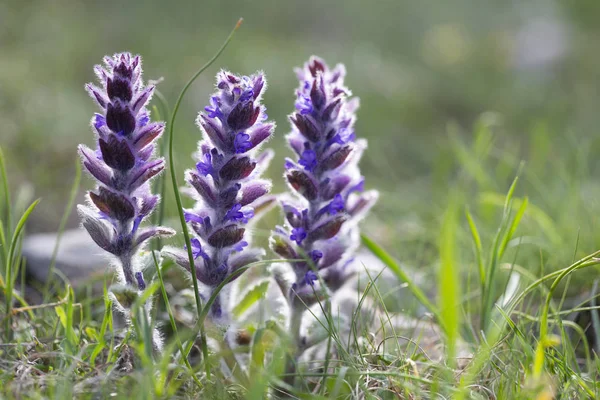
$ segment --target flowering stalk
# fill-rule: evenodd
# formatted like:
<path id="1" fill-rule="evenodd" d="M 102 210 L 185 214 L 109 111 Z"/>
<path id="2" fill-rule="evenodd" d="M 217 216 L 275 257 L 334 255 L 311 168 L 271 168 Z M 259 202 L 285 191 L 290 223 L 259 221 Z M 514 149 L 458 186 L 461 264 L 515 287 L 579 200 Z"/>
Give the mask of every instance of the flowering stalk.
<path id="1" fill-rule="evenodd" d="M 145 107 L 154 92 L 154 85 L 144 86 L 141 77 L 142 72 L 140 56 L 133 56 L 127 52 L 104 58 L 105 67 L 95 65 L 95 72 L 102 86 L 87 84 L 86 89 L 100 107 L 101 112 L 94 115 L 91 122 L 97 141 L 97 149 L 93 150 L 84 145 L 78 146 L 84 167 L 98 182 L 96 189 L 88 192 L 89 206 L 78 205 L 78 209 L 83 225 L 99 247 L 115 256 L 120 267 L 117 275 L 129 290 L 142 291 L 146 285 L 141 271 L 136 271 L 139 267 L 138 253 L 141 247 L 148 239 L 159 236 L 169 236 L 175 233 L 171 229 L 152 226 L 141 229 L 140 224 L 153 211 L 160 197 L 151 193 L 149 180 L 164 170 L 164 159 L 153 158 L 155 140 L 162 134 L 164 127 L 163 122 L 150 122 L 149 112 Z"/>
<path id="2" fill-rule="evenodd" d="M 263 249 L 247 248 L 250 240 L 245 227 L 257 211 L 272 203 L 273 198 L 267 195 L 271 187 L 270 181 L 258 178 L 273 156 L 272 151 L 268 150 L 256 155 L 257 147 L 272 135 L 274 123 L 266 121 L 267 117 L 264 106 L 260 104 L 261 96 L 266 83 L 263 73 L 241 77 L 222 70 L 217 76 L 217 92 L 211 97 L 210 104 L 199 114 L 197 122 L 203 134 L 203 140 L 199 142 L 196 169 L 186 170 L 185 177 L 196 203 L 193 209 L 184 211 L 185 219 L 196 235 L 191 241 L 194 265 L 190 266 L 189 258 L 183 250 L 171 248 L 162 251 L 190 272 L 194 267 L 198 281 L 204 285 L 208 296 L 212 295 L 216 288 L 227 279 L 234 280 L 240 275 L 235 272 L 252 262 L 258 261 L 264 253 Z M 218 294 L 208 314 L 214 321 L 225 321 L 225 314 L 222 295 Z"/>
<path id="3" fill-rule="evenodd" d="M 291 311 L 290 332 L 296 346 L 301 347 L 300 331 L 302 315 L 306 308 L 325 298 L 344 284 L 353 273 L 350 266 L 354 252 L 358 245 L 358 233 L 356 224 L 375 202 L 378 196 L 376 191 L 363 192 L 364 180 L 357 165 L 367 142 L 363 139 L 357 140 L 354 132 L 355 112 L 358 106 L 358 98 L 349 99 L 351 93 L 344 85 L 345 67 L 340 64 L 331 70 L 322 59 L 313 56 L 302 68 L 296 71 L 300 81 L 295 105 L 297 111 L 290 116 L 293 131 L 287 135 L 288 144 L 296 155 L 297 160 L 285 159 L 285 178 L 296 196 L 281 202 L 287 223 L 284 227 L 278 226 L 271 236 L 270 244 L 273 251 L 291 262 L 296 279 L 288 289 L 284 283 L 279 283 L 286 291 Z M 288 362 L 288 373 L 293 373 L 297 356 Z"/>

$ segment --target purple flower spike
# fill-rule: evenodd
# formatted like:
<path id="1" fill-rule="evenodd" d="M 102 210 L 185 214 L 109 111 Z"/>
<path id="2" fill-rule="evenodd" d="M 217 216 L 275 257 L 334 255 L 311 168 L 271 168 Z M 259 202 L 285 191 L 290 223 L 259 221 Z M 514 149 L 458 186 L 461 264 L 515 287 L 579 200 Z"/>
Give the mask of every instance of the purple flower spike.
<path id="1" fill-rule="evenodd" d="M 105 59 L 105 67 L 96 66 L 95 71 L 101 86 L 86 84 L 86 89 L 102 110 L 92 118 L 91 124 L 95 131 L 98 147 L 95 152 L 81 144 L 79 150 L 84 166 L 99 183 L 95 190 L 88 192 L 89 206 L 79 205 L 78 209 L 84 226 L 92 238 L 100 247 L 116 256 L 119 261 L 125 284 L 142 291 L 146 286 L 141 271 L 135 271 L 136 258 L 141 245 L 152 237 L 173 235 L 173 230 L 160 227 L 141 228 L 140 224 L 153 211 L 160 197 L 151 194 L 149 180 L 164 169 L 164 159 L 152 159 L 155 140 L 162 135 L 164 127 L 163 122 L 149 122 L 149 112 L 145 107 L 151 98 L 155 86 L 145 86 L 142 80 L 141 58 L 125 52 Z"/>
<path id="2" fill-rule="evenodd" d="M 377 191 L 363 192 L 364 179 L 360 174 L 358 162 L 366 144 L 366 140 L 356 139 L 354 125 L 358 100 L 350 98 L 350 91 L 344 86 L 345 68 L 341 64 L 332 69 L 321 59 L 313 56 L 297 73 L 300 84 L 296 92 L 295 112 L 290 116 L 292 131 L 287 136 L 288 143 L 297 158 L 284 161 L 285 177 L 296 198 L 293 206 L 287 203 L 282 205 L 286 221 L 285 232 L 275 231 L 271 239 L 271 249 L 281 256 L 290 259 L 296 275 L 296 280 L 287 302 L 293 307 L 305 304 L 309 306 L 316 300 L 314 286 L 319 285 L 313 267 L 317 268 L 330 292 L 337 290 L 351 274 L 346 267 L 357 246 L 357 222 L 377 200 Z M 296 261 L 304 256 L 306 261 Z M 297 295 L 302 301 L 294 300 Z"/>
<path id="3" fill-rule="evenodd" d="M 217 75 L 217 91 L 210 99 L 210 104 L 199 115 L 197 121 L 204 138 L 199 142 L 197 154 L 199 158 L 196 168 L 186 171 L 186 180 L 193 190 L 197 202 L 192 211 L 185 212 L 185 217 L 196 235 L 192 240 L 192 248 L 198 280 L 203 284 L 207 296 L 229 276 L 241 268 L 260 259 L 264 253 L 261 249 L 249 248 L 249 231 L 244 226 L 254 220 L 256 213 L 263 210 L 270 201 L 267 196 L 271 187 L 270 181 L 260 179 L 260 173 L 266 168 L 269 152 L 258 153 L 257 147 L 271 137 L 275 126 L 273 122 L 266 121 L 265 107 L 259 102 L 267 84 L 261 72 L 251 76 L 238 76 L 222 70 Z M 220 294 L 208 315 L 215 320 L 226 320 L 228 306 Z M 190 269 L 189 261 L 182 249 L 167 249 L 163 252 L 184 268 Z M 209 215 L 211 223 L 205 222 Z"/>

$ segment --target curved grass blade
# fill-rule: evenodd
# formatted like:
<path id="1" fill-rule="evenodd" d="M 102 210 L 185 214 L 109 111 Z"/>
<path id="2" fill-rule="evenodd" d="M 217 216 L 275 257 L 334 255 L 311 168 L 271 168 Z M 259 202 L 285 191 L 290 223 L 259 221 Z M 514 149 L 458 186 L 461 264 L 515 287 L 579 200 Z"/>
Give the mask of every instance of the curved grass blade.
<path id="1" fill-rule="evenodd" d="M 0 175 L 2 179 L 3 183 L 4 197 L 4 217 L 6 233 L 6 236 L 10 236 L 10 232 L 12 228 L 11 213 L 11 204 L 10 193 L 8 185 L 8 178 L 5 165 L 5 159 L 1 146 L 0 149 Z"/>
<path id="2" fill-rule="evenodd" d="M 562 269 L 552 284 L 549 290 L 542 310 L 540 324 L 540 334 L 538 343 L 536 347 L 533 370 L 533 378 L 537 379 L 541 377 L 544 368 L 545 352 L 546 348 L 549 347 L 550 341 L 548 338 L 548 317 L 551 306 L 551 301 L 555 290 L 563 279 L 572 273 L 580 269 L 599 264 L 600 260 L 594 256 L 599 252 L 597 252 L 580 260 L 569 267 Z M 590 394 L 590 389 L 586 386 L 583 388 Z"/>
<path id="3" fill-rule="evenodd" d="M 507 247 L 509 242 L 512 238 L 515 232 L 518 227 L 523 216 L 527 208 L 528 204 L 528 199 L 526 196 L 521 203 L 517 212 L 510 225 L 509 226 L 507 231 L 501 243 L 499 251 L 499 258 L 502 257 Z"/>
<path id="4" fill-rule="evenodd" d="M 550 216 L 541 209 L 532 204 L 528 204 L 528 216 L 538 224 L 542 231 L 553 245 L 560 245 L 562 242 L 561 234 Z M 504 202 L 503 195 L 491 192 L 483 192 L 479 197 L 479 203 L 499 206 L 503 206 Z M 523 200 L 515 198 L 512 203 L 512 207 L 515 209 L 521 208 Z"/>
<path id="5" fill-rule="evenodd" d="M 518 174 L 513 181 L 505 198 L 503 204 L 503 217 L 490 250 L 490 258 L 482 295 L 482 312 L 480 329 L 485 332 L 488 329 L 495 299 L 495 277 L 498 264 L 503 255 L 507 245 L 518 225 L 522 217 L 527 205 L 527 201 L 523 201 L 517 213 L 516 217 L 511 220 L 510 215 L 511 215 L 514 192 L 520 176 Z"/>
<path id="6" fill-rule="evenodd" d="M 197 322 L 197 326 L 201 328 L 207 315 L 210 308 L 225 285 L 229 283 L 234 278 L 239 276 L 250 268 L 253 264 L 248 264 L 250 265 L 240 268 L 230 275 L 222 282 L 215 289 L 206 303 L 202 309 Z M 187 346 L 183 353 L 183 357 L 186 359 L 193 346 L 194 342 L 195 335 L 190 341 Z M 209 369 L 208 363 L 208 359 L 205 355 L 204 361 L 206 369 Z M 205 338 L 201 337 L 202 344 L 206 345 L 205 342 Z"/>
<path id="7" fill-rule="evenodd" d="M 264 260 L 251 263 L 245 266 L 240 268 L 234 272 L 230 275 L 226 277 L 226 279 L 217 286 L 206 303 L 199 316 L 197 324 L 203 324 L 206 317 L 210 308 L 216 299 L 221 290 L 232 280 L 236 278 L 242 274 L 250 268 L 254 266 L 271 264 L 271 263 L 284 261 L 285 260 L 275 259 L 273 260 Z M 184 356 L 186 358 L 194 344 L 194 340 L 193 338 L 188 344 L 184 352 Z"/>
<path id="8" fill-rule="evenodd" d="M 194 265 L 194 259 L 191 246 L 189 233 L 185 219 L 183 209 L 179 187 L 175 170 L 173 152 L 174 128 L 177 114 L 182 101 L 187 91 L 192 84 L 206 69 L 212 65 L 225 49 L 242 23 L 242 19 L 239 19 L 237 23 L 221 47 L 214 56 L 191 77 L 180 93 L 171 116 L 169 127 L 169 145 L 168 149 L 169 159 L 169 165 L 173 190 L 177 205 L 177 209 L 183 234 L 187 249 L 190 265 Z M 195 268 L 191 268 L 192 279 L 199 322 L 200 322 L 203 309 L 199 291 Z M 208 359 L 208 352 L 204 330 L 202 322 L 198 326 L 198 330 L 201 336 L 201 346 L 204 359 Z M 205 362 L 207 375 L 210 371 L 209 363 Z M 190 352 L 186 352 L 185 357 Z"/>
<path id="9" fill-rule="evenodd" d="M 154 225 L 159 226 L 163 226 L 164 217 L 166 205 L 165 195 L 167 186 L 166 181 L 167 177 L 166 174 L 160 174 L 157 178 L 153 192 L 160 194 L 160 201 L 158 205 L 158 209 L 154 216 Z M 167 100 L 161 92 L 156 90 L 155 95 L 159 101 L 165 117 L 170 116 L 171 112 Z M 163 139 L 160 144 L 159 149 L 159 157 L 165 157 L 167 150 L 168 141 Z M 157 239 L 153 241 L 153 249 L 158 250 L 162 248 L 162 240 L 160 236 Z M 163 120 L 162 115 L 156 106 L 154 107 L 157 120 Z"/>
<path id="10" fill-rule="evenodd" d="M 268 289 L 270 281 L 268 280 L 264 280 L 255 285 L 245 292 L 242 298 L 233 309 L 232 313 L 235 317 L 239 317 L 246 311 L 254 304 L 258 301 L 264 297 Z"/>
<path id="11" fill-rule="evenodd" d="M 481 287 L 483 288 L 485 284 L 485 269 L 483 260 L 482 249 L 482 244 L 480 236 L 478 230 L 472 217 L 469 210 L 467 208 L 465 211 L 466 216 L 470 229 L 473 242 L 475 249 L 476 257 L 478 265 L 480 280 Z"/>
<path id="12" fill-rule="evenodd" d="M 177 344 L 179 350 L 182 355 L 184 354 L 183 347 L 179 335 L 175 320 L 169 301 L 164 282 L 161 268 L 157 260 L 154 252 L 152 252 L 153 259 L 159 280 L 161 292 L 173 331 Z M 189 361 L 187 357 L 183 357 L 183 361 L 188 369 L 191 376 L 194 381 L 200 389 L 203 387 L 202 383 L 199 381 L 194 372 L 194 370 Z"/>
<path id="13" fill-rule="evenodd" d="M 11 242 L 6 260 L 6 267 L 5 288 L 4 292 L 6 301 L 6 333 L 9 338 L 12 336 L 12 330 L 10 329 L 11 321 L 13 293 L 14 280 L 12 273 L 13 258 L 15 257 L 15 252 L 17 248 L 20 235 L 29 217 L 41 199 L 37 199 L 29 206 L 20 219 L 16 226 Z"/>

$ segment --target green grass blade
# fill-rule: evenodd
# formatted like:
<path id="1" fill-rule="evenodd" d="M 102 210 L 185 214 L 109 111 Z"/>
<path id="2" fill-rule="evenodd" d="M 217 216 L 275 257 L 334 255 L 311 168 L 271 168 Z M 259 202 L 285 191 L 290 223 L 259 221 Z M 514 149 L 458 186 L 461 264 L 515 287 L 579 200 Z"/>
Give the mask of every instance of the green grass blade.
<path id="1" fill-rule="evenodd" d="M 598 349 L 600 345 L 600 319 L 597 312 L 591 312 L 592 320 L 592 324 L 595 336 L 595 347 L 593 350 L 598 354 Z M 591 306 L 596 308 L 596 298 L 598 290 L 598 278 L 594 282 L 593 288 L 591 294 Z"/>
<path id="2" fill-rule="evenodd" d="M 544 368 L 545 352 L 546 348 L 549 346 L 548 333 L 548 317 L 554 292 L 562 280 L 567 276 L 576 271 L 590 266 L 594 266 L 600 264 L 600 259 L 596 258 L 596 257 L 599 252 L 591 254 L 568 267 L 558 271 L 559 273 L 552 284 L 549 290 L 541 313 L 540 328 L 540 337 L 536 349 L 536 353 L 533 369 L 533 377 L 538 380 L 541 376 Z"/>
<path id="3" fill-rule="evenodd" d="M 507 247 L 509 242 L 512 238 L 515 232 L 518 227 L 523 216 L 527 208 L 528 204 L 528 199 L 526 196 L 521 203 L 519 208 L 516 214 L 508 228 L 502 241 L 499 250 L 499 254 L 498 258 L 500 259 L 503 255 Z"/>
<path id="4" fill-rule="evenodd" d="M 518 174 L 513 181 L 506 196 L 503 209 L 505 215 L 506 215 L 510 212 L 511 206 L 510 208 L 511 204 L 513 198 L 517 183 L 519 179 L 519 178 Z"/>
<path id="5" fill-rule="evenodd" d="M 459 311 L 461 301 L 460 280 L 460 272 L 456 259 L 456 235 L 458 230 L 457 215 L 457 207 L 454 200 L 451 201 L 443 220 L 439 246 L 441 262 L 438 279 L 440 288 L 439 303 L 438 307 L 446 335 L 447 343 L 447 362 L 451 368 L 455 365 L 456 347 L 460 334 L 460 318 L 461 314 Z"/>
<path id="6" fill-rule="evenodd" d="M 512 201 L 514 193 L 519 176 L 517 174 L 510 187 L 503 203 L 503 216 L 501 224 L 494 238 L 490 251 L 490 259 L 486 275 L 485 290 L 482 296 L 481 330 L 485 332 L 489 326 L 493 305 L 495 298 L 495 276 L 498 263 L 502 255 L 501 249 L 502 239 L 507 235 L 503 235 L 510 223 L 510 214 L 512 205 Z"/>
<path id="7" fill-rule="evenodd" d="M 160 201 L 158 205 L 158 209 L 154 216 L 153 223 L 157 226 L 162 226 L 163 224 L 165 212 L 165 204 L 166 202 L 165 197 L 167 184 L 166 181 L 166 174 L 160 174 L 156 180 L 153 192 L 158 192 L 160 197 Z M 155 95 L 161 106 L 165 117 L 172 115 L 167 101 L 163 94 L 160 91 L 156 90 Z M 159 157 L 165 157 L 166 155 L 168 141 L 162 138 L 159 148 Z M 162 240 L 160 236 L 157 239 L 153 241 L 153 249 L 158 250 L 162 249 Z M 160 111 L 155 107 L 156 120 L 162 120 Z"/>
<path id="8" fill-rule="evenodd" d="M 12 223 L 11 219 L 12 217 L 10 193 L 8 183 L 8 178 L 5 163 L 5 157 L 1 147 L 0 148 L 0 176 L 3 182 L 4 200 L 4 217 L 6 233 L 6 236 L 10 236 L 10 233 L 12 229 Z"/>
<path id="9" fill-rule="evenodd" d="M 547 236 L 551 243 L 556 246 L 560 245 L 563 242 L 559 231 L 551 217 L 541 209 L 532 204 L 528 204 L 528 216 L 538 224 L 543 234 Z M 504 196 L 497 193 L 485 192 L 479 195 L 479 203 L 499 206 L 503 206 L 505 201 Z M 517 199 L 513 199 L 512 205 L 513 209 L 517 209 L 521 207 L 523 200 Z"/>
<path id="10" fill-rule="evenodd" d="M 5 270 L 4 264 L 7 254 L 7 245 L 5 233 L 5 228 L 3 220 L 0 219 L 0 259 L 2 262 L 0 270 L 0 281 L 2 278 L 3 273 L 4 275 L 4 268 Z"/>
<path id="11" fill-rule="evenodd" d="M 255 303 L 264 297 L 268 289 L 270 281 L 266 280 L 259 283 L 254 286 L 244 294 L 243 298 L 239 301 L 233 309 L 232 313 L 234 317 L 238 318 Z"/>
<path id="12" fill-rule="evenodd" d="M 153 259 L 159 281 L 161 292 L 169 318 L 172 330 L 176 340 L 178 348 L 183 358 L 183 361 L 188 369 L 190 374 L 197 385 L 200 390 L 203 386 L 196 376 L 193 368 L 189 362 L 188 358 L 184 356 L 184 351 L 179 335 L 175 319 L 170 305 L 163 278 L 161 267 L 157 260 L 154 252 L 152 252 Z"/>
<path id="13" fill-rule="evenodd" d="M 12 275 L 12 271 L 13 261 L 17 248 L 20 235 L 29 217 L 41 199 L 37 199 L 29 206 L 20 219 L 16 226 L 11 242 L 6 260 L 5 292 L 6 306 L 6 333 L 10 339 L 12 332 L 10 328 L 11 324 L 11 320 L 14 279 Z"/>
<path id="14" fill-rule="evenodd" d="M 468 209 L 465 212 L 467 220 L 469 225 L 472 238 L 475 249 L 476 256 L 480 278 L 480 282 L 482 290 L 485 286 L 485 269 L 483 260 L 482 249 L 482 244 L 480 236 L 478 230 L 470 213 Z"/>

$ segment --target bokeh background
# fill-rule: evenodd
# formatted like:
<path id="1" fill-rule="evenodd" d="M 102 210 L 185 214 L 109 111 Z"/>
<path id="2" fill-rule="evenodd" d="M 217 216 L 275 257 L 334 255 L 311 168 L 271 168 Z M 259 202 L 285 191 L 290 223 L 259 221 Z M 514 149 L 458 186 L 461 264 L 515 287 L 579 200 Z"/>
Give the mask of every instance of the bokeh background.
<path id="1" fill-rule="evenodd" d="M 574 255 L 593 252 L 600 244 L 596 221 L 600 212 L 599 114 L 600 78 L 600 2 L 593 0 L 479 1 L 323 0 L 197 1 L 0 1 L 0 6 L 0 143 L 6 154 L 12 192 L 43 198 L 28 227 L 29 233 L 56 231 L 75 172 L 76 144 L 94 142 L 88 123 L 96 108 L 82 87 L 94 78 L 92 67 L 106 54 L 127 50 L 143 55 L 146 79 L 165 78 L 158 88 L 172 105 L 188 77 L 215 52 L 240 16 L 245 21 L 225 53 L 193 86 L 182 106 L 176 132 L 177 176 L 193 164 L 190 155 L 200 134 L 194 124 L 196 112 L 204 107 L 213 88 L 214 74 L 221 68 L 248 74 L 260 69 L 266 72 L 270 84 L 264 100 L 271 118 L 279 124 L 271 146 L 278 152 L 269 172 L 278 190 L 283 190 L 281 171 L 283 157 L 289 154 L 284 142 L 297 83 L 292 69 L 316 53 L 332 64 L 345 62 L 348 73 L 347 84 L 361 100 L 356 132 L 370 141 L 361 165 L 369 186 L 381 190 L 382 197 L 363 230 L 409 267 L 435 271 L 437 235 L 449 192 L 458 188 L 465 207 L 470 206 L 487 247 L 498 225 L 500 209 L 493 199 L 505 193 L 524 160 L 516 196 L 529 196 L 530 206 L 519 232 L 519 244 L 508 256 L 534 272 L 567 266 Z M 466 271 L 474 263 L 465 219 L 458 235 Z M 266 229 L 280 218 L 275 211 L 261 225 Z M 92 183 L 87 177 L 82 183 L 79 201 Z M 75 228 L 78 219 L 73 214 L 68 224 Z M 592 284 L 582 277 L 580 290 Z M 168 190 L 166 203 L 173 205 L 172 194 Z M 170 206 L 166 216 L 175 216 Z"/>

